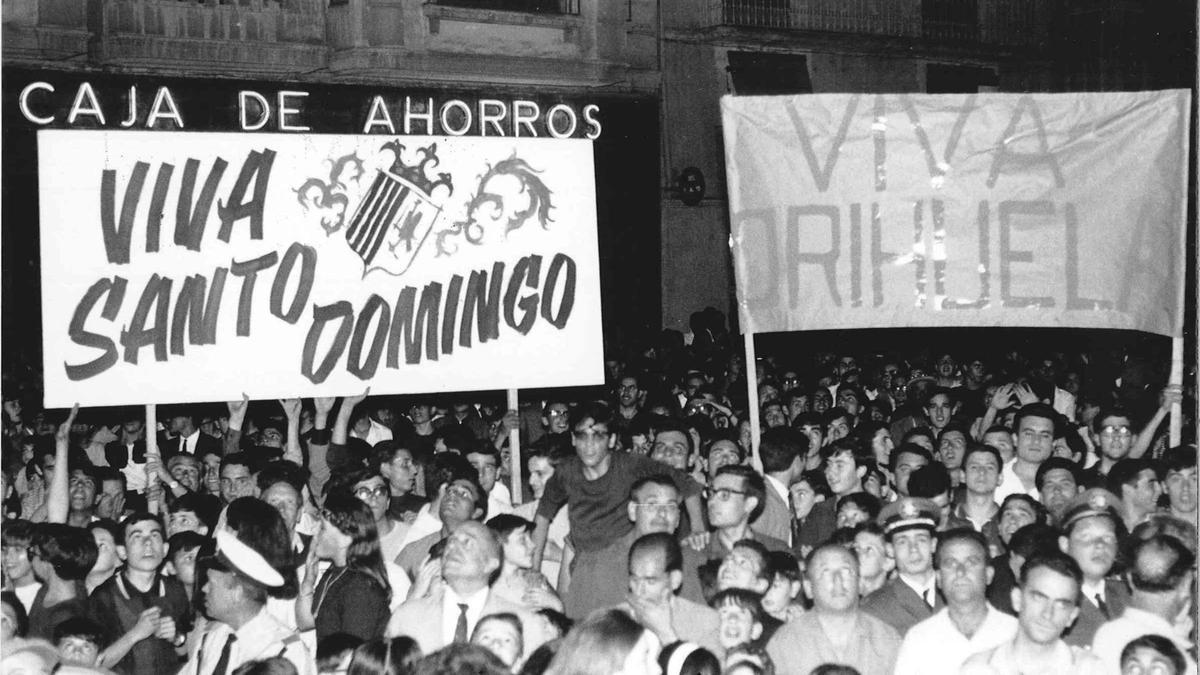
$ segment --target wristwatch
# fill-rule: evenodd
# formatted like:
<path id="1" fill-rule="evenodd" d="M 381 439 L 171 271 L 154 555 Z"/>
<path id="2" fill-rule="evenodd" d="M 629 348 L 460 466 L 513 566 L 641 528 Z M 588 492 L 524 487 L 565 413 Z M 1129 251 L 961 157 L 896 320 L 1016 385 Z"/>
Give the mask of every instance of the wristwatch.
<path id="1" fill-rule="evenodd" d="M 180 483 L 176 480 L 172 480 L 167 483 L 167 485 L 172 491 L 180 487 Z"/>

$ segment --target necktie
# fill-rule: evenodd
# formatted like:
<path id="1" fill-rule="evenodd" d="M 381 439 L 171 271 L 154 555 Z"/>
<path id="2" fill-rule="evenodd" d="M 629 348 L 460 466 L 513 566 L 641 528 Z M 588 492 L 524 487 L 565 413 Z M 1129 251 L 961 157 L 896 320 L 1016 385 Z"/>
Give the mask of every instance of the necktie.
<path id="1" fill-rule="evenodd" d="M 467 613 L 468 605 L 464 603 L 459 603 L 458 606 L 460 613 L 457 620 L 453 642 L 456 643 L 465 643 L 468 639 L 468 624 Z"/>
<path id="2" fill-rule="evenodd" d="M 232 648 L 237 639 L 235 634 L 231 632 L 222 650 L 218 661 L 211 675 L 226 675 L 228 674 Z"/>
<path id="3" fill-rule="evenodd" d="M 186 437 L 180 436 L 179 454 L 187 454 L 187 442 Z"/>
<path id="4" fill-rule="evenodd" d="M 1111 620 L 1111 616 L 1108 608 L 1101 594 L 1097 594 L 1094 599 L 1097 606 L 1106 619 L 1107 620 Z"/>

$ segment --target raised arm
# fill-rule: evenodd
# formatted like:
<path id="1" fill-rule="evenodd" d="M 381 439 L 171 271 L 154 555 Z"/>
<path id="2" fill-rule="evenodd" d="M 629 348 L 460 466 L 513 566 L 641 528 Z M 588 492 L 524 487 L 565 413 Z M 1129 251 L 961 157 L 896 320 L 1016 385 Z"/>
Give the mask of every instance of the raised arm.
<path id="1" fill-rule="evenodd" d="M 329 479 L 331 474 L 327 459 L 330 441 L 330 433 L 328 427 L 328 417 L 336 402 L 336 397 L 323 397 L 314 399 L 314 428 L 309 441 L 309 470 L 310 474 L 309 487 L 317 502 L 321 501 L 319 497 L 323 492 L 323 488 Z"/>
<path id="2" fill-rule="evenodd" d="M 338 412 L 331 435 L 329 454 L 327 458 L 331 471 L 336 470 L 347 463 L 346 448 L 349 437 L 349 428 L 355 407 L 364 401 L 369 394 L 369 387 L 360 395 L 349 397 L 345 397 Z"/>
<path id="3" fill-rule="evenodd" d="M 223 437 L 223 454 L 228 455 L 239 451 L 242 435 L 242 430 L 249 403 L 249 397 L 244 393 L 241 401 L 231 401 L 227 402 L 229 413 L 228 427 Z"/>
<path id="4" fill-rule="evenodd" d="M 292 398 L 279 400 L 287 419 L 287 440 L 283 458 L 300 466 L 304 466 L 303 454 L 301 449 L 300 432 L 301 402 L 299 398 Z"/>
<path id="5" fill-rule="evenodd" d="M 70 432 L 80 407 L 77 402 L 73 407 L 66 420 L 58 427 L 55 438 L 56 444 L 55 456 L 56 460 L 54 473 L 48 489 L 47 500 L 47 521 L 53 523 L 66 523 L 69 515 L 69 471 L 68 460 L 70 441 Z"/>
<path id="6" fill-rule="evenodd" d="M 1160 404 L 1155 413 L 1135 439 L 1128 456 L 1134 459 L 1142 457 L 1150 448 L 1155 437 L 1158 427 L 1169 414 L 1174 403 L 1182 402 L 1182 388 L 1177 385 L 1169 385 L 1160 392 L 1159 400 Z"/>

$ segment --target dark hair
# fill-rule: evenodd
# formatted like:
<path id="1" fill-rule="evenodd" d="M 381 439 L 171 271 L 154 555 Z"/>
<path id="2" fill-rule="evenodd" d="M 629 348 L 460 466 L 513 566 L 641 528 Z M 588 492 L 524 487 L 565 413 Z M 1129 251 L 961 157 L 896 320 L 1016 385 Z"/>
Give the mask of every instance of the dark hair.
<path id="1" fill-rule="evenodd" d="M 720 675 L 722 671 L 721 664 L 717 657 L 705 648 L 682 642 L 677 642 L 662 648 L 658 657 L 658 662 L 662 670 L 662 675 Z M 671 668 L 671 660 L 676 651 L 686 648 L 692 648 L 676 669 Z"/>
<path id="2" fill-rule="evenodd" d="M 758 578 L 766 580 L 768 584 L 773 580 L 770 574 L 769 565 L 769 560 L 770 554 L 767 548 L 760 542 L 750 539 L 742 539 L 733 543 L 731 550 L 739 548 L 754 551 L 759 557 L 762 562 L 759 572 Z"/>
<path id="3" fill-rule="evenodd" d="M 1147 634 L 1132 640 L 1122 649 L 1118 665 L 1123 666 L 1125 660 L 1132 659 L 1137 649 L 1148 649 L 1156 652 L 1168 660 L 1172 665 L 1176 674 L 1181 675 L 1187 671 L 1187 662 L 1182 652 L 1169 638 L 1155 634 Z"/>
<path id="4" fill-rule="evenodd" d="M 998 449 L 990 445 L 969 441 L 963 456 L 963 465 L 965 466 L 971 455 L 981 453 L 987 454 L 994 458 L 998 469 L 1003 469 L 1004 463 L 1003 459 Z"/>
<path id="5" fill-rule="evenodd" d="M 728 650 L 726 654 L 726 663 L 735 663 L 734 659 L 738 656 L 745 656 L 755 660 L 748 660 L 736 661 L 737 666 L 748 668 L 757 675 L 775 675 L 775 669 L 773 661 L 763 646 L 752 643 L 743 643 Z M 758 663 L 762 664 L 761 668 Z"/>
<path id="6" fill-rule="evenodd" d="M 688 454 L 689 461 L 696 452 L 692 436 L 689 432 L 689 426 L 681 421 L 673 418 L 663 418 L 655 430 L 654 438 L 648 439 L 654 441 L 658 435 L 667 432 L 681 433 L 686 440 Z"/>
<path id="7" fill-rule="evenodd" d="M 516 631 L 517 635 L 521 637 L 522 641 L 524 640 L 524 629 L 520 619 L 517 615 L 511 612 L 498 612 L 484 615 L 479 619 L 472 633 L 472 639 L 484 621 L 491 620 L 509 624 Z"/>
<path id="8" fill-rule="evenodd" d="M 378 534 L 370 508 L 360 500 L 350 495 L 335 492 L 329 495 L 322 510 L 322 517 L 344 534 L 349 535 L 351 540 L 347 554 L 347 567 L 363 573 L 376 582 L 390 602 L 392 593 L 381 553 Z"/>
<path id="9" fill-rule="evenodd" d="M 1146 457 L 1132 458 L 1127 457 L 1116 462 L 1110 469 L 1105 480 L 1105 485 L 1108 490 L 1118 497 L 1123 498 L 1122 490 L 1123 486 L 1132 486 L 1136 484 L 1140 473 L 1144 470 L 1152 470 L 1157 475 L 1153 461 Z"/>
<path id="10" fill-rule="evenodd" d="M 813 411 L 809 411 L 800 414 L 792 421 L 791 427 L 798 430 L 805 426 L 815 426 L 820 428 L 822 435 L 826 434 L 827 428 L 825 418 L 823 414 Z"/>
<path id="11" fill-rule="evenodd" d="M 413 638 L 406 636 L 400 636 L 392 638 L 380 637 L 362 643 L 355 647 L 347 671 L 347 675 L 405 675 L 414 672 L 422 656 L 421 648 Z"/>
<path id="12" fill-rule="evenodd" d="M 862 443 L 854 434 L 840 439 L 821 448 L 819 452 L 822 460 L 826 461 L 840 454 L 849 454 L 852 458 L 856 467 L 865 467 L 868 471 L 875 467 L 874 451 L 870 446 Z"/>
<path id="13" fill-rule="evenodd" d="M 1074 580 L 1076 584 L 1078 593 L 1081 588 L 1083 574 L 1077 562 L 1071 557 L 1060 551 L 1041 552 L 1028 559 L 1022 566 L 1019 577 L 1019 584 L 1023 589 L 1034 569 L 1045 568 Z"/>
<path id="14" fill-rule="evenodd" d="M 227 466 L 236 465 L 245 466 L 252 474 L 256 469 L 256 463 L 250 453 L 246 452 L 235 452 L 223 456 L 220 463 L 219 472 L 222 472 Z"/>
<path id="15" fill-rule="evenodd" d="M 679 543 L 673 534 L 660 532 L 647 534 L 640 537 L 630 546 L 627 562 L 631 566 L 635 557 L 644 552 L 653 552 L 662 555 L 664 560 L 664 570 L 668 572 L 677 571 L 682 571 L 682 551 Z"/>
<path id="16" fill-rule="evenodd" d="M 453 643 L 421 659 L 413 672 L 417 675 L 511 675 L 511 671 L 496 655 L 486 648 L 468 643 Z"/>
<path id="17" fill-rule="evenodd" d="M 1133 419 L 1129 412 L 1122 407 L 1116 406 L 1108 406 L 1100 409 L 1092 421 L 1092 430 L 1099 435 L 1101 429 L 1101 425 L 1104 420 L 1111 417 L 1122 417 L 1132 422 Z"/>
<path id="18" fill-rule="evenodd" d="M 825 663 L 818 666 L 811 671 L 810 675 L 861 675 L 857 669 L 849 665 L 830 663 Z"/>
<path id="19" fill-rule="evenodd" d="M 827 499 L 832 497 L 832 491 L 823 472 L 818 469 L 804 471 L 796 482 L 807 482 L 812 489 L 815 495 L 823 497 Z"/>
<path id="20" fill-rule="evenodd" d="M 533 651 L 526 659 L 520 671 L 520 675 L 543 675 L 556 655 L 558 650 L 562 643 L 561 637 L 549 641 L 543 644 Z"/>
<path id="21" fill-rule="evenodd" d="M 852 427 L 855 421 L 855 417 L 845 409 L 837 405 L 833 405 L 824 414 L 826 429 L 839 419 L 845 419 L 848 427 Z"/>
<path id="22" fill-rule="evenodd" d="M 540 608 L 535 613 L 542 616 L 552 625 L 556 628 L 561 635 L 566 635 L 574 624 L 574 621 L 561 612 L 550 608 Z"/>
<path id="23" fill-rule="evenodd" d="M 13 519 L 5 522 L 3 527 L 0 531 L 0 541 L 4 547 L 9 547 L 28 548 L 32 542 L 35 528 L 35 524 L 27 520 L 21 519 Z"/>
<path id="24" fill-rule="evenodd" d="M 1146 539 L 1134 541 L 1131 547 L 1129 578 L 1132 588 L 1136 591 L 1155 593 L 1174 591 L 1187 576 L 1195 561 L 1195 555 L 1181 542 L 1175 537 L 1163 534 L 1155 534 Z"/>
<path id="25" fill-rule="evenodd" d="M 938 533 L 937 545 L 934 555 L 934 565 L 940 569 L 942 552 L 946 549 L 948 544 L 959 541 L 965 541 L 973 543 L 978 546 L 983 555 L 985 565 L 990 565 L 989 547 L 986 538 L 972 527 L 958 527 Z"/>
<path id="26" fill-rule="evenodd" d="M 355 635 L 342 632 L 335 632 L 321 639 L 317 642 L 315 658 L 318 669 L 322 672 L 335 669 L 340 663 L 342 656 L 347 652 L 352 651 L 364 643 L 363 639 Z"/>
<path id="27" fill-rule="evenodd" d="M 292 461 L 284 460 L 276 460 L 268 463 L 262 467 L 257 476 L 257 485 L 260 490 L 265 490 L 278 483 L 286 483 L 295 489 L 298 494 L 302 494 L 304 486 L 308 483 L 310 474 L 308 470 Z"/>
<path id="28" fill-rule="evenodd" d="M 923 436 L 929 439 L 932 445 L 936 440 L 936 434 L 931 427 L 923 425 L 919 425 L 911 428 L 902 435 L 900 445 L 909 444 L 912 438 L 919 436 Z"/>
<path id="29" fill-rule="evenodd" d="M 1012 534 L 1008 546 L 1009 555 L 1016 555 L 1026 559 L 1042 554 L 1059 550 L 1058 540 L 1060 533 L 1057 529 L 1045 523 L 1036 522 L 1021 527 Z"/>
<path id="30" fill-rule="evenodd" d="M 868 515 L 868 519 L 872 521 L 877 518 L 882 507 L 881 501 L 872 494 L 865 492 L 855 492 L 844 495 L 837 500 L 837 504 L 835 510 L 835 514 L 846 504 L 853 504 Z"/>
<path id="31" fill-rule="evenodd" d="M 153 522 L 159 525 L 160 530 L 165 538 L 166 530 L 163 521 L 159 516 L 143 511 L 133 513 L 126 517 L 120 522 L 119 529 L 119 538 L 115 538 L 115 543 L 123 546 L 126 542 L 126 533 L 129 527 L 142 522 Z"/>
<path id="32" fill-rule="evenodd" d="M 911 497 L 933 498 L 951 491 L 951 482 L 948 470 L 941 463 L 933 462 L 916 469 L 910 475 L 908 485 L 908 492 Z"/>
<path id="33" fill-rule="evenodd" d="M 242 497 L 231 501 L 226 510 L 226 525 L 237 534 L 237 538 L 263 556 L 267 563 L 279 572 L 284 581 L 283 587 L 269 589 L 268 594 L 272 597 L 291 600 L 298 594 L 297 564 L 290 534 L 278 510 L 260 499 L 252 497 Z"/>
<path id="34" fill-rule="evenodd" d="M 807 455 L 809 442 L 807 436 L 793 428 L 783 427 L 777 427 L 763 431 L 760 438 L 759 453 L 764 473 L 773 473 L 785 471 L 789 468 L 797 457 L 803 457 Z"/>
<path id="35" fill-rule="evenodd" d="M 738 588 L 729 588 L 714 595 L 709 604 L 714 609 L 718 609 L 722 606 L 735 606 L 749 611 L 754 622 L 762 623 L 764 612 L 761 601 L 761 595 L 749 590 Z"/>
<path id="36" fill-rule="evenodd" d="M 911 442 L 903 442 L 894 448 L 889 457 L 889 468 L 894 472 L 900 455 L 905 454 L 912 454 L 924 458 L 927 464 L 932 464 L 934 460 L 931 452 L 922 446 Z"/>
<path id="37" fill-rule="evenodd" d="M 416 462 L 415 453 L 406 439 L 402 440 L 398 439 L 390 439 L 380 441 L 373 446 L 369 460 L 369 468 L 378 473 L 383 464 L 392 462 L 395 458 L 396 454 L 401 451 L 408 453 L 411 458 Z"/>
<path id="38" fill-rule="evenodd" d="M 613 411 L 608 405 L 597 402 L 589 402 L 580 405 L 571 410 L 570 418 L 570 427 L 572 431 L 585 420 L 591 419 L 594 425 L 604 425 L 610 433 L 615 433 L 613 426 Z"/>
<path id="39" fill-rule="evenodd" d="M 532 522 L 514 514 L 500 514 L 489 519 L 486 523 L 487 527 L 502 541 L 516 531 L 530 531 L 535 526 Z"/>
<path id="40" fill-rule="evenodd" d="M 15 636 L 21 638 L 25 637 L 28 632 L 28 614 L 23 604 L 13 591 L 3 591 L 0 595 L 0 601 L 9 606 L 13 613 L 16 621 Z"/>
<path id="41" fill-rule="evenodd" d="M 40 557 L 52 565 L 57 576 L 66 581 L 84 580 L 98 558 L 98 549 L 93 537 L 87 530 L 57 523 L 40 523 L 35 525 L 31 545 Z"/>
<path id="42" fill-rule="evenodd" d="M 103 639 L 106 633 L 105 629 L 90 618 L 79 616 L 71 616 L 54 627 L 53 637 L 56 644 L 65 638 L 78 638 L 96 644 L 98 648 L 102 649 L 107 646 Z"/>
<path id="43" fill-rule="evenodd" d="M 768 567 L 772 580 L 776 577 L 782 576 L 790 581 L 799 581 L 801 577 L 798 560 L 792 553 L 785 551 L 770 551 L 768 557 Z"/>
<path id="44" fill-rule="evenodd" d="M 166 559 L 171 560 L 179 553 L 199 548 L 205 545 L 210 539 L 193 531 L 182 531 L 171 536 L 167 541 L 168 550 Z"/>
<path id="45" fill-rule="evenodd" d="M 1032 509 L 1034 513 L 1036 523 L 1045 524 L 1049 522 L 1049 515 L 1044 505 L 1039 501 L 1024 493 L 1014 493 L 1005 497 L 1002 501 L 996 515 L 997 518 L 1001 515 L 1010 501 L 1022 501 Z"/>
<path id="46" fill-rule="evenodd" d="M 194 513 L 200 522 L 207 527 L 211 533 L 219 518 L 221 507 L 220 501 L 215 495 L 189 492 L 169 502 L 167 509 L 168 514 L 186 511 Z"/>
<path id="47" fill-rule="evenodd" d="M 1058 437 L 1060 425 L 1060 414 L 1049 405 L 1040 402 L 1023 406 L 1016 414 L 1013 421 L 1013 432 L 1019 432 L 1023 420 L 1028 417 L 1036 417 L 1050 420 L 1052 424 L 1055 437 Z"/>
<path id="48" fill-rule="evenodd" d="M 461 478 L 476 480 L 477 472 L 463 456 L 450 452 L 444 452 L 433 455 L 432 462 L 425 472 L 425 495 L 437 495 L 441 487 Z"/>
<path id="49" fill-rule="evenodd" d="M 1052 456 L 1043 462 L 1038 468 L 1035 475 L 1035 484 L 1038 490 L 1042 490 L 1046 474 L 1053 470 L 1064 470 L 1069 472 L 1077 486 L 1083 484 L 1083 473 L 1078 464 L 1068 459 L 1056 456 Z"/>
<path id="50" fill-rule="evenodd" d="M 1160 460 L 1159 473 L 1164 477 L 1171 472 L 1180 472 L 1186 469 L 1197 467 L 1197 447 L 1186 445 L 1169 448 L 1165 451 Z"/>
<path id="51" fill-rule="evenodd" d="M 244 663 L 232 671 L 230 675 L 297 675 L 298 672 L 294 664 L 283 656 L 275 656 L 263 659 L 253 660 Z"/>
<path id="52" fill-rule="evenodd" d="M 90 532 L 97 530 L 102 530 L 110 534 L 115 544 L 123 544 L 123 527 L 111 519 L 106 518 L 102 518 L 89 522 L 84 529 Z"/>
<path id="53" fill-rule="evenodd" d="M 766 487 L 764 477 L 748 465 L 727 465 L 719 468 L 715 476 L 730 475 L 739 477 L 742 481 L 743 488 L 747 494 L 745 498 L 755 498 L 757 502 L 749 517 L 749 521 L 754 521 L 762 514 L 766 505 Z"/>

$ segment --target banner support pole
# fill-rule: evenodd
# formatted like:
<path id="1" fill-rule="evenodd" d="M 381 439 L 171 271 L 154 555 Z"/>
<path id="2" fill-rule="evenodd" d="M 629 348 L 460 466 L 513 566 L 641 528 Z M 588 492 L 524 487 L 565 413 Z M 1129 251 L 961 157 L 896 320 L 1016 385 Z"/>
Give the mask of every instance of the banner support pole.
<path id="1" fill-rule="evenodd" d="M 156 404 L 145 404 L 145 425 L 144 432 L 147 457 L 155 457 L 161 464 L 161 455 L 157 445 L 157 427 Z M 150 513 L 158 515 L 160 503 L 156 500 L 148 504 L 148 509 Z M 147 483 L 150 487 L 159 482 L 159 476 L 156 472 L 147 476 Z M 129 460 L 132 461 L 132 455 Z"/>
<path id="2" fill-rule="evenodd" d="M 1184 365 L 1183 361 L 1184 339 L 1176 336 L 1172 341 L 1172 357 L 1169 384 L 1175 386 L 1182 386 Z M 1174 402 L 1171 407 L 1169 425 L 1168 447 L 1174 447 L 1180 445 L 1182 436 L 1182 402 Z"/>
<path id="3" fill-rule="evenodd" d="M 748 403 L 748 413 L 751 431 L 751 449 L 752 465 L 755 470 L 761 473 L 763 472 L 762 464 L 759 455 L 759 440 L 761 431 L 759 406 L 756 358 L 753 332 L 743 333 L 745 354 L 745 373 L 747 385 Z"/>
<path id="4" fill-rule="evenodd" d="M 511 487 L 513 505 L 523 504 L 522 483 L 522 467 L 520 450 L 519 427 L 509 432 Z M 519 412 L 518 389 L 507 389 L 507 409 Z"/>

